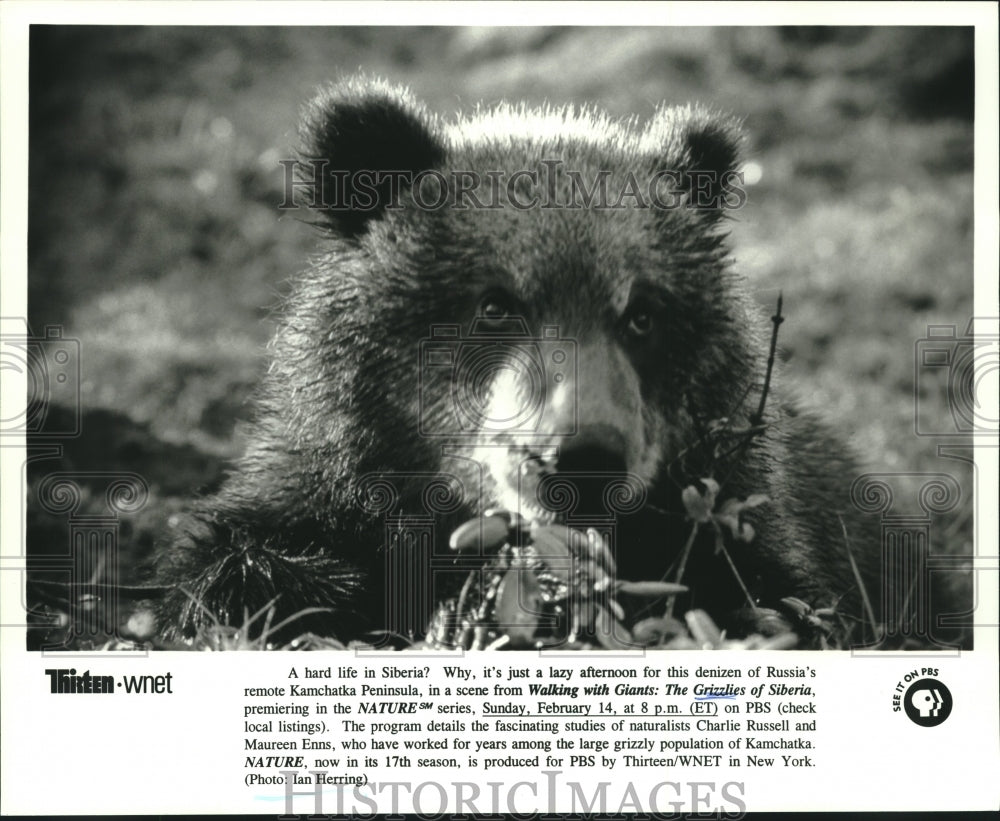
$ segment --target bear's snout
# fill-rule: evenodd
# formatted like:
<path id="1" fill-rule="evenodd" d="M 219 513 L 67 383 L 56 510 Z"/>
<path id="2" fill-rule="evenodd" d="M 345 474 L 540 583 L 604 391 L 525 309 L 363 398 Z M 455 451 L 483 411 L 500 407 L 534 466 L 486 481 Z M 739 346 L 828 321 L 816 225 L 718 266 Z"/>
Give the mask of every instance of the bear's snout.
<path id="1" fill-rule="evenodd" d="M 562 473 L 599 473 L 622 474 L 627 471 L 626 452 L 626 440 L 623 432 L 616 427 L 608 424 L 599 423 L 592 425 L 585 425 L 574 435 L 566 436 L 560 445 L 556 463 L 556 471 Z"/>

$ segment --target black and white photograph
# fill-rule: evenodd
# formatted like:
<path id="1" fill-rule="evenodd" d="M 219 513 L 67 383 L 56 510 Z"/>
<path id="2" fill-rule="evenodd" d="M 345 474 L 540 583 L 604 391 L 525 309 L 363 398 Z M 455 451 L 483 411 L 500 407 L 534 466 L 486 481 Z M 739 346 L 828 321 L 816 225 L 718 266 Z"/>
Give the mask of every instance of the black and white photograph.
<path id="1" fill-rule="evenodd" d="M 839 773 L 848 731 L 891 721 L 901 734 L 900 768 L 936 733 L 958 745 L 963 726 L 996 726 L 996 703 L 971 704 L 996 683 L 996 456 L 1000 354 L 996 276 L 996 70 L 996 15 L 983 4 L 900 4 L 866 16 L 860 6 L 753 19 L 728 3 L 683 10 L 665 3 L 622 8 L 456 4 L 454 16 L 420 3 L 333 8 L 236 3 L 219 10 L 60 16 L 5 13 L 5 62 L 2 389 L 5 722 L 11 708 L 11 656 L 30 666 L 32 699 L 103 693 L 130 700 L 129 715 L 183 700 L 184 676 L 222 675 L 202 707 L 232 749 L 222 755 L 246 804 L 196 800 L 187 810 L 277 812 L 318 812 L 321 792 L 328 812 L 388 812 L 379 785 L 395 770 L 480 784 L 533 770 L 551 803 L 507 793 L 500 810 L 569 812 L 597 806 L 589 779 L 612 784 L 599 809 L 655 811 L 906 808 L 865 790 L 823 806 L 790 805 Z M 418 813 L 499 807 L 440 785 L 440 800 L 414 789 L 401 807 Z M 952 806 L 936 786 L 914 787 L 912 807 L 988 809 L 986 783 Z M 125 812 L 121 795 L 84 811 Z M 868 683 L 845 702 L 850 674 Z M 802 776 L 782 798 L 769 786 Z M 212 710 L 217 696 L 241 711 Z"/>

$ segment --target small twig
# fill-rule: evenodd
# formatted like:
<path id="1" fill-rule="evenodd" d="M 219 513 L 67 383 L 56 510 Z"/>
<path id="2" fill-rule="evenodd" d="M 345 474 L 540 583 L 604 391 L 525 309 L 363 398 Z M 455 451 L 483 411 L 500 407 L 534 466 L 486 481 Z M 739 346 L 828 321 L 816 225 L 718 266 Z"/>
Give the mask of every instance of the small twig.
<path id="1" fill-rule="evenodd" d="M 474 629 L 474 638 L 472 647 L 468 649 L 477 650 L 481 650 L 485 649 L 486 645 L 487 628 L 485 624 L 479 623 Z"/>
<path id="2" fill-rule="evenodd" d="M 739 442 L 727 451 L 717 455 L 718 460 L 722 461 L 727 459 L 734 454 L 746 448 L 753 438 L 764 433 L 767 429 L 766 425 L 760 424 L 743 430 L 733 434 L 743 437 Z M 724 482 L 719 483 L 724 485 Z"/>
<path id="3" fill-rule="evenodd" d="M 720 439 L 727 437 L 752 437 L 760 434 L 766 431 L 768 425 L 759 424 L 754 426 L 737 429 L 723 429 L 715 431 L 714 435 Z"/>
<path id="4" fill-rule="evenodd" d="M 719 540 L 719 546 L 734 576 L 745 596 L 752 610 L 758 610 L 757 606 L 748 590 L 743 582 L 741 577 L 724 544 L 722 539 Z"/>
<path id="5" fill-rule="evenodd" d="M 467 577 L 460 592 L 460 594 L 457 605 L 456 613 L 460 618 L 465 612 L 466 604 L 473 580 L 476 574 L 474 572 L 470 572 Z"/>
<path id="6" fill-rule="evenodd" d="M 38 579 L 29 579 L 28 583 L 32 586 L 62 590 L 68 594 L 70 590 L 75 589 L 82 593 L 108 593 L 112 592 L 125 595 L 130 598 L 158 598 L 175 589 L 179 589 L 179 585 L 134 585 L 93 582 L 61 582 Z"/>
<path id="7" fill-rule="evenodd" d="M 771 318 L 773 326 L 764 384 L 759 404 L 756 413 L 750 417 L 751 425 L 758 426 L 763 420 L 765 407 L 770 385 L 775 357 L 779 325 L 785 320 L 782 314 L 783 295 L 779 290 L 776 313 Z"/>
<path id="8" fill-rule="evenodd" d="M 267 645 L 267 640 L 271 633 L 273 621 L 276 611 L 273 606 L 268 608 L 262 631 L 258 639 L 261 649 L 266 649 Z M 246 631 L 246 638 L 249 642 L 249 625 L 243 624 Z"/>
<path id="9" fill-rule="evenodd" d="M 283 628 L 297 620 L 316 613 L 328 613 L 333 612 L 333 608 L 321 607 L 309 607 L 298 611 L 284 619 L 276 625 L 269 627 L 269 631 L 268 635 L 281 631 Z M 269 614 L 267 625 L 270 626 L 271 615 Z M 255 615 L 254 620 L 259 616 Z"/>
<path id="10" fill-rule="evenodd" d="M 510 636 L 505 634 L 495 639 L 488 645 L 481 649 L 488 651 L 498 650 L 510 642 Z"/>
<path id="11" fill-rule="evenodd" d="M 876 641 L 878 638 L 876 631 L 877 623 L 869 597 L 851 549 L 848 534 L 842 517 L 838 513 L 838 519 L 842 528 L 847 555 L 861 595 L 864 607 L 871 625 L 873 637 Z"/>
<path id="12" fill-rule="evenodd" d="M 700 528 L 700 522 L 694 522 L 688 538 L 682 550 L 676 575 L 675 582 L 679 584 L 682 582 L 688 559 L 693 545 Z M 676 594 L 672 594 L 668 597 L 665 612 L 666 617 L 672 617 L 676 598 Z"/>
<path id="13" fill-rule="evenodd" d="M 467 604 L 467 600 L 472 584 L 475 573 L 470 571 L 461 590 L 456 610 L 456 616 L 458 624 L 461 628 L 458 633 L 457 640 L 458 645 L 464 649 L 471 629 L 471 624 L 465 616 L 465 609 Z"/>

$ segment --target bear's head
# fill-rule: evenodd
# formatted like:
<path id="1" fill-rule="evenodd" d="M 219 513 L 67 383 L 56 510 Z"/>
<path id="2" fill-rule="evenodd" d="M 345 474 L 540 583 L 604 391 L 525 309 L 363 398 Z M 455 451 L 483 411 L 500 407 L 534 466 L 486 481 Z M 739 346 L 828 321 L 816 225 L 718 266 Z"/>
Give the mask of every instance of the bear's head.
<path id="1" fill-rule="evenodd" d="M 289 424 L 300 452 L 317 454 L 314 469 L 341 476 L 375 470 L 433 470 L 446 454 L 464 453 L 483 469 L 486 484 L 480 507 L 500 505 L 534 520 L 554 520 L 592 509 L 677 495 L 677 480 L 670 474 L 714 418 L 738 413 L 756 379 L 747 300 L 728 266 L 724 221 L 745 202 L 739 173 L 741 134 L 731 120 L 698 107 L 660 108 L 646 125 L 614 120 L 591 109 L 496 107 L 448 124 L 428 113 L 404 91 L 377 81 L 354 80 L 323 93 L 308 109 L 295 195 L 330 235 L 329 249 L 308 273 L 279 340 L 297 355 L 276 357 L 280 367 L 307 367 L 316 378 L 281 382 L 299 385 Z"/>

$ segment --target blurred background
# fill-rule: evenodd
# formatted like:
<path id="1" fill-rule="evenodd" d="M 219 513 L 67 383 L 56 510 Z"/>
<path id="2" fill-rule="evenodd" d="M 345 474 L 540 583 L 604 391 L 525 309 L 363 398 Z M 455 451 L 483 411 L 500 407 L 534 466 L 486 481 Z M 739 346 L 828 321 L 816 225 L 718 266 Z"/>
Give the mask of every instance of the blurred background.
<path id="1" fill-rule="evenodd" d="M 30 60 L 29 323 L 36 336 L 51 324 L 80 341 L 82 436 L 64 441 L 62 457 L 32 463 L 31 481 L 55 470 L 137 471 L 150 485 L 150 502 L 123 524 L 124 576 L 132 576 L 192 493 L 211 491 L 241 444 L 236 422 L 265 363 L 262 350 L 273 328 L 269 310 L 322 240 L 296 213 L 277 210 L 284 197 L 281 159 L 293 157 L 299 108 L 321 83 L 361 70 L 406 84 L 435 111 L 446 115 L 503 100 L 597 104 L 617 116 L 649 117 L 658 103 L 704 102 L 743 117 L 750 142 L 747 170 L 749 201 L 733 224 L 735 259 L 767 313 L 783 290 L 785 320 L 779 339 L 787 383 L 795 383 L 804 402 L 820 407 L 876 472 L 962 471 L 961 464 L 936 457 L 936 440 L 914 436 L 915 401 L 944 430 L 954 430 L 941 373 L 915 375 L 914 350 L 930 324 L 953 323 L 961 335 L 972 313 L 973 120 L 974 74 L 972 28 L 265 28 L 32 26 Z M 38 554 L 66 545 L 66 520 L 29 508 L 29 545 Z M 954 549 L 969 549 L 971 508 L 967 501 L 942 531 Z"/>

